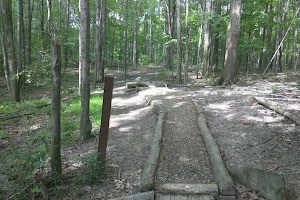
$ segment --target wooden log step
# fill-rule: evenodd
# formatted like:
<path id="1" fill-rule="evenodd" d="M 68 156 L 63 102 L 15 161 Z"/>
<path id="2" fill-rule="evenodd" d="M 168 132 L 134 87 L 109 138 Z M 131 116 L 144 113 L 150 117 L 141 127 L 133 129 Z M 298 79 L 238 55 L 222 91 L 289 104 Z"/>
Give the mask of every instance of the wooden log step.
<path id="1" fill-rule="evenodd" d="M 128 196 L 112 199 L 109 200 L 154 200 L 155 197 L 154 193 L 155 195 L 154 191 L 150 191 L 148 192 L 140 193 Z"/>
<path id="2" fill-rule="evenodd" d="M 176 195 L 162 194 L 158 193 L 157 192 L 155 200 L 156 199 L 157 200 L 214 200 L 214 197 L 210 195 L 197 195 L 193 196 L 185 195 Z"/>
<path id="3" fill-rule="evenodd" d="M 157 188 L 155 189 L 161 193 L 167 194 L 182 195 L 208 195 L 216 197 L 218 196 L 218 186 L 215 184 L 192 184 L 172 183 L 168 183 L 157 187 Z"/>

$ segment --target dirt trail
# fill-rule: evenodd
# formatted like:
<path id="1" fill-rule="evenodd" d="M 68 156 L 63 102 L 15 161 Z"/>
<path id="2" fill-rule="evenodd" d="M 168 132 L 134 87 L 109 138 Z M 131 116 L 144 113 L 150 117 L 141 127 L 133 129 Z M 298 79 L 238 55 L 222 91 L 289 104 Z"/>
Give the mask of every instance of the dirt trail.
<path id="1" fill-rule="evenodd" d="M 195 108 L 191 101 L 190 97 L 179 91 L 166 88 L 154 88 L 141 92 L 140 95 L 143 95 L 162 105 L 166 111 L 166 116 L 164 128 L 164 138 L 157 171 L 155 185 L 158 186 L 165 183 L 213 183 L 214 179 L 205 145 L 203 143 L 200 132 L 197 126 L 197 116 Z"/>

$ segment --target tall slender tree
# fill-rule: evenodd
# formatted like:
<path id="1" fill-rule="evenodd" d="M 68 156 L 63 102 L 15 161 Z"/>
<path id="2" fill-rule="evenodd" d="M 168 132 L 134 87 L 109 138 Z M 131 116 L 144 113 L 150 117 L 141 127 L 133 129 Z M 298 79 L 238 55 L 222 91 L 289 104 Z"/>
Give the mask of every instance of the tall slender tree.
<path id="1" fill-rule="evenodd" d="M 201 76 L 206 76 L 209 72 L 209 68 L 210 62 L 209 64 L 210 56 L 210 48 L 211 32 L 210 25 L 211 3 L 212 3 L 211 0 L 206 0 L 205 20 L 204 25 L 204 48 L 203 57 L 202 72 Z"/>
<path id="2" fill-rule="evenodd" d="M 188 21 L 189 9 L 189 4 L 188 0 L 186 0 L 185 5 L 186 12 L 185 17 L 186 34 L 186 42 L 185 57 L 184 74 L 184 83 L 186 84 L 188 80 L 188 68 L 189 52 L 189 46 L 190 34 L 190 30 Z"/>
<path id="3" fill-rule="evenodd" d="M 24 48 L 25 50 L 24 39 L 24 22 L 23 17 L 24 19 L 23 10 L 23 0 L 17 0 L 17 11 L 18 9 L 17 16 L 17 44 L 18 62 L 17 72 L 18 70 L 18 81 L 20 85 L 19 87 L 24 84 L 24 78 L 23 73 L 25 62 L 25 53 Z"/>
<path id="4" fill-rule="evenodd" d="M 223 72 L 218 82 L 223 85 L 230 85 L 234 84 L 237 80 L 238 60 L 238 51 L 240 35 L 240 22 L 241 16 L 242 0 L 231 0 L 230 13 L 230 18 L 227 31 L 226 47 L 225 60 L 224 65 Z"/>
<path id="5" fill-rule="evenodd" d="M 137 66 L 137 0 L 134 0 L 134 17 L 133 32 L 133 66 L 136 70 Z"/>
<path id="6" fill-rule="evenodd" d="M 181 31 L 180 16 L 181 12 L 180 11 L 180 0 L 176 0 L 176 15 L 177 33 L 177 74 L 176 78 L 177 84 L 180 84 L 181 82 L 181 70 L 182 72 L 181 65 L 181 56 L 182 58 L 181 51 Z"/>
<path id="7" fill-rule="evenodd" d="M 128 32 L 128 0 L 125 0 L 125 27 L 124 34 L 125 38 L 124 36 L 123 51 L 123 56 L 124 72 L 124 80 L 128 79 L 127 78 L 127 48 Z"/>
<path id="8" fill-rule="evenodd" d="M 34 4 L 34 0 L 27 0 L 27 20 L 28 18 L 27 25 L 27 41 L 26 39 L 27 45 L 26 44 L 27 49 L 26 53 L 27 57 L 26 61 L 27 66 L 30 66 L 31 64 L 31 37 L 32 33 L 31 35 L 32 29 L 32 15 Z"/>
<path id="9" fill-rule="evenodd" d="M 81 97 L 81 103 L 80 126 L 80 131 L 81 139 L 84 141 L 88 139 L 92 136 L 91 133 L 91 129 L 92 127 L 89 115 L 89 110 L 90 90 L 89 59 L 89 55 L 90 33 L 90 21 L 89 4 L 89 0 L 79 0 L 79 15 L 80 19 L 79 34 L 79 89 Z"/>
<path id="10" fill-rule="evenodd" d="M 0 3 L 0 8 L 2 12 L 3 21 L 5 36 L 4 40 L 6 45 L 7 55 L 7 59 L 9 70 L 9 76 L 10 94 L 10 98 L 12 102 L 20 102 L 20 90 L 18 82 L 17 66 L 16 62 L 15 53 L 14 41 L 13 32 L 12 13 L 12 9 L 11 0 L 1 0 Z"/>

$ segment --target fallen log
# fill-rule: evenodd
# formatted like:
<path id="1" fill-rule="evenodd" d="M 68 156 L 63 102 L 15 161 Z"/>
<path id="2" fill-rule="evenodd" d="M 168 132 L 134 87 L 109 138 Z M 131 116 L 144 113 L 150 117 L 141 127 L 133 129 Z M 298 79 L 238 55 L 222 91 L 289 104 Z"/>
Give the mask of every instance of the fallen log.
<path id="1" fill-rule="evenodd" d="M 293 114 L 280 108 L 279 106 L 273 105 L 269 103 L 262 99 L 255 97 L 254 98 L 259 104 L 263 105 L 263 106 L 275 111 L 276 112 L 288 118 L 294 122 L 298 125 L 300 125 L 300 118 L 299 118 Z"/>
<path id="2" fill-rule="evenodd" d="M 223 161 L 218 147 L 212 135 L 207 126 L 207 123 L 205 113 L 202 107 L 194 100 L 192 100 L 197 110 L 198 114 L 198 126 L 201 131 L 202 135 L 207 151 L 209 155 L 210 161 L 216 181 L 219 187 L 219 191 L 221 195 L 226 196 L 234 196 L 236 195 L 235 186 L 233 181 L 227 170 Z"/>

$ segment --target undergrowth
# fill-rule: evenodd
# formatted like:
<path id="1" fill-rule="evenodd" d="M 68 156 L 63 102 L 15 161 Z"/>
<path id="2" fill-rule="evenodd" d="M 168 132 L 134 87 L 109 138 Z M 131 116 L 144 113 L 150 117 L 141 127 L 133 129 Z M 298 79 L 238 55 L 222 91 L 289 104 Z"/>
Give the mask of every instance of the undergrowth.
<path id="1" fill-rule="evenodd" d="M 41 182 L 47 181 L 49 173 L 51 134 L 51 101 L 48 97 L 37 100 L 25 101 L 18 103 L 12 103 L 6 102 L 0 105 L 0 115 L 1 119 L 0 136 L 0 194 L 0 199 L 7 199 L 13 197 L 12 199 L 37 199 L 45 192 L 45 188 L 41 186 Z M 71 84 L 66 84 L 62 91 L 72 91 L 70 92 L 64 92 L 64 100 L 61 105 L 61 145 L 63 149 L 69 146 L 77 145 L 80 137 L 79 133 L 80 125 L 80 114 L 81 108 L 80 97 L 75 92 L 65 87 L 75 87 Z M 87 182 L 92 184 L 102 176 L 105 172 L 103 163 L 96 160 L 95 154 L 91 154 L 74 161 L 82 164 L 76 170 L 78 175 L 70 174 L 74 187 Z M 103 98 L 102 94 L 92 94 L 90 100 L 90 115 L 91 121 L 94 126 L 100 127 L 102 103 Z M 58 186 L 62 180 L 52 184 L 47 188 L 56 196 L 60 196 L 62 193 Z M 17 121 L 16 125 L 21 127 L 14 126 Z"/>

